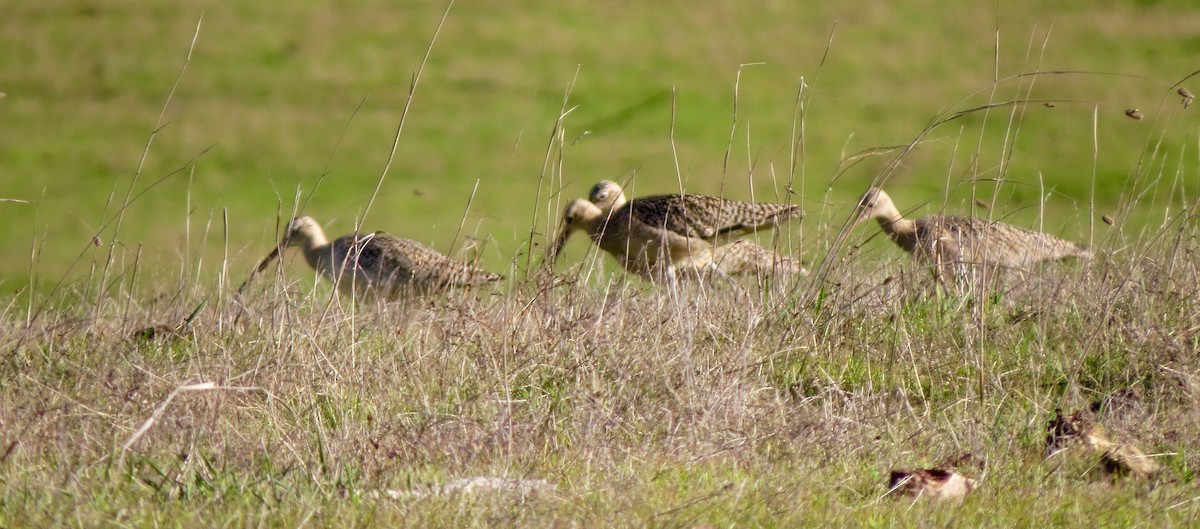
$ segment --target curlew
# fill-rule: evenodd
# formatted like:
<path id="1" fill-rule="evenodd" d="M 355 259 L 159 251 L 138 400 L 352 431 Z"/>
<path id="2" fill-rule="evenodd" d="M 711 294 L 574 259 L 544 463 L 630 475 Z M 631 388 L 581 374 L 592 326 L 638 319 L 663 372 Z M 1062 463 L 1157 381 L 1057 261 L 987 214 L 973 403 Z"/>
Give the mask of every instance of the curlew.
<path id="1" fill-rule="evenodd" d="M 808 274 L 799 261 L 789 258 L 753 242 L 744 240 L 739 240 L 717 246 L 712 249 L 711 263 L 691 261 L 687 264 L 677 268 L 677 272 L 686 272 L 702 275 L 709 271 L 730 275 L 757 275 L 781 273 L 790 274 Z M 593 186 L 589 193 L 589 201 L 597 205 L 607 215 L 612 209 L 621 207 L 628 201 L 623 189 L 617 182 L 602 180 Z"/>
<path id="2" fill-rule="evenodd" d="M 856 209 L 856 224 L 873 217 L 892 241 L 914 256 L 930 260 L 934 265 L 979 264 L 1004 267 L 1020 267 L 1039 262 L 1074 258 L 1087 259 L 1093 255 L 1085 246 L 1046 234 L 987 219 L 950 216 L 929 216 L 913 220 L 904 218 L 885 191 L 871 187 L 862 197 Z"/>
<path id="3" fill-rule="evenodd" d="M 578 199 L 568 204 L 563 213 L 562 229 L 549 253 L 549 259 L 552 263 L 574 230 L 584 230 L 599 247 L 615 257 L 629 271 L 646 277 L 673 280 L 681 273 L 704 273 L 710 271 L 726 274 L 772 271 L 802 271 L 798 263 L 747 241 L 730 242 L 740 236 L 773 227 L 786 220 L 803 217 L 799 206 L 735 201 L 700 195 L 656 195 L 626 200 L 620 185 L 605 180 L 593 187 L 590 197 L 594 202 Z"/>
<path id="4" fill-rule="evenodd" d="M 296 246 L 300 247 L 307 263 L 319 273 L 329 279 L 343 292 L 355 291 L 361 294 L 380 294 L 393 299 L 407 290 L 430 290 L 443 288 L 476 286 L 500 280 L 501 276 L 446 256 L 420 243 L 381 232 L 341 236 L 330 243 L 317 222 L 310 217 L 302 216 L 290 221 L 285 235 L 277 247 L 261 261 L 252 274 L 251 278 L 260 272 L 287 247 Z"/>

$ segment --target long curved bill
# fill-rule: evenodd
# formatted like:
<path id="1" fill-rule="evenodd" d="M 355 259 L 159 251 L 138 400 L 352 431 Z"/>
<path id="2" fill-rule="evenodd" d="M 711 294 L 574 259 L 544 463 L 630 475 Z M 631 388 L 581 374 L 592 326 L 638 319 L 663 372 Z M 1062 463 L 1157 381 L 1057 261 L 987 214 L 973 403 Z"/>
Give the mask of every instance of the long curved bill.
<path id="1" fill-rule="evenodd" d="M 860 211 L 856 209 L 850 218 L 849 227 L 851 229 L 857 228 L 861 224 L 870 219 L 869 210 L 864 210 Z"/>
<path id="2" fill-rule="evenodd" d="M 833 245 L 832 248 L 839 248 L 849 236 L 852 231 L 864 222 L 870 219 L 871 210 L 860 205 L 853 211 L 848 223 L 844 225 Z"/>
<path id="3" fill-rule="evenodd" d="M 553 265 L 562 249 L 573 231 L 569 224 L 564 223 L 564 225 L 547 254 L 547 262 Z"/>
<path id="4" fill-rule="evenodd" d="M 260 262 L 246 279 L 238 288 L 237 293 L 240 295 L 253 279 L 260 273 L 267 268 L 270 263 L 281 253 L 282 246 L 277 246 L 264 258 Z"/>

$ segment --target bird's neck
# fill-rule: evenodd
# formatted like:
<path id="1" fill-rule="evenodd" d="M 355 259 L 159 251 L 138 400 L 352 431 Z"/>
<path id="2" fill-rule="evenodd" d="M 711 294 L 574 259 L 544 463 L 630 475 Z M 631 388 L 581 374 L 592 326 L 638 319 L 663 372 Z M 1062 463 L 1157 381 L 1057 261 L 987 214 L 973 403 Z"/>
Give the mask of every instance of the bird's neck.
<path id="1" fill-rule="evenodd" d="M 317 271 L 325 272 L 332 257 L 330 251 L 330 243 L 322 232 L 318 232 L 306 234 L 309 235 L 303 239 L 301 246 L 302 252 L 308 264 Z"/>
<path id="2" fill-rule="evenodd" d="M 605 234 L 615 227 L 609 225 L 616 208 L 613 209 L 583 220 L 583 228 L 596 244 L 600 244 L 604 238 L 612 238 Z"/>
<path id="3" fill-rule="evenodd" d="M 916 234 L 916 223 L 914 220 L 906 219 L 897 214 L 893 216 L 881 216 L 876 219 L 884 232 L 888 234 L 893 240 L 904 237 L 910 237 Z"/>

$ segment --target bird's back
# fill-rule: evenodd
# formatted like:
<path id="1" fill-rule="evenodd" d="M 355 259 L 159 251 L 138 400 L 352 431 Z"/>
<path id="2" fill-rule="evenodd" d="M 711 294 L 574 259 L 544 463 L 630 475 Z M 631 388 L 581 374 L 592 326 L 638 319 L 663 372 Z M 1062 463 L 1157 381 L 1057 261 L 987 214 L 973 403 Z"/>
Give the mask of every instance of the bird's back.
<path id="1" fill-rule="evenodd" d="M 742 202 L 701 195 L 669 195 L 639 197 L 631 200 L 617 211 L 626 210 L 636 221 L 686 237 L 702 239 L 712 241 L 719 238 L 732 238 L 765 228 L 769 228 L 789 219 L 802 217 L 802 211 L 798 206 L 781 204 Z"/>
<path id="2" fill-rule="evenodd" d="M 1044 233 L 1033 231 L 997 221 L 970 217 L 934 216 L 917 220 L 918 238 L 922 240 L 922 244 L 931 244 L 937 241 L 958 261 L 970 263 L 984 263 L 1005 266 L 1021 266 L 1038 262 L 1075 258 L 1090 258 L 1092 254 L 1085 246 Z"/>
<path id="3" fill-rule="evenodd" d="M 451 258 L 415 241 L 394 236 L 381 232 L 371 234 L 349 235 L 335 240 L 332 245 L 332 254 L 335 270 L 342 270 L 342 262 L 350 266 L 342 275 L 341 281 L 349 281 L 351 271 L 355 282 L 366 280 L 369 286 L 393 290 L 408 288 L 431 288 L 475 286 L 500 280 L 502 276 Z"/>

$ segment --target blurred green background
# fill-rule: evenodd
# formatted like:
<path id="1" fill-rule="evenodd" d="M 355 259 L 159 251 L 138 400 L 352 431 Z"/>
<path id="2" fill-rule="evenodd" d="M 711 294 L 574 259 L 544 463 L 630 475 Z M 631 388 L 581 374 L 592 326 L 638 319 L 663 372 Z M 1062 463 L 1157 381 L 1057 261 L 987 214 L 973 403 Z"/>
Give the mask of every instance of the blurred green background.
<path id="1" fill-rule="evenodd" d="M 458 1 L 451 9 L 422 75 L 389 172 L 364 223 L 364 230 L 387 230 L 463 258 L 479 253 L 484 267 L 523 277 L 531 229 L 538 256 L 561 206 L 600 179 L 631 180 L 634 195 L 685 189 L 735 198 L 800 202 L 809 211 L 800 245 L 809 260 L 820 257 L 828 229 L 840 226 L 855 198 L 896 154 L 893 150 L 850 164 L 854 152 L 909 143 L 938 115 L 1015 97 L 1055 101 L 977 112 L 937 127 L 896 168 L 886 186 L 901 205 L 968 213 L 973 192 L 997 205 L 994 215 L 1094 244 L 1111 229 L 1097 222 L 1101 212 L 1116 215 L 1124 234 L 1155 226 L 1199 189 L 1195 132 L 1199 108 L 1185 110 L 1171 85 L 1200 68 L 1200 6 L 1185 1 L 957 2 L 948 0 L 822 3 L 786 1 L 688 2 Z M 0 289 L 8 294 L 31 284 L 43 292 L 65 276 L 69 287 L 103 266 L 115 241 L 114 270 L 153 288 L 215 282 L 224 266 L 235 285 L 275 241 L 277 212 L 290 216 L 298 191 L 307 194 L 329 169 L 302 211 L 323 222 L 332 237 L 352 231 L 387 162 L 412 79 L 447 4 L 432 2 L 50 0 L 7 4 L 0 31 L 0 200 L 0 270 Z M 141 157 L 203 16 L 195 46 L 136 179 Z M 130 194 L 143 192 L 114 224 L 92 239 Z M 548 147 L 566 95 L 561 150 Z M 1036 69 L 1103 73 L 1009 77 Z M 569 249 L 576 258 L 587 248 L 581 237 Z M 1136 208 L 1124 212 L 1119 202 L 1137 198 Z M 1143 120 L 1126 117 L 1129 108 L 1140 109 Z M 1088 213 L 1094 183 L 1096 213 Z M 995 193 L 997 177 L 1010 181 Z"/>

